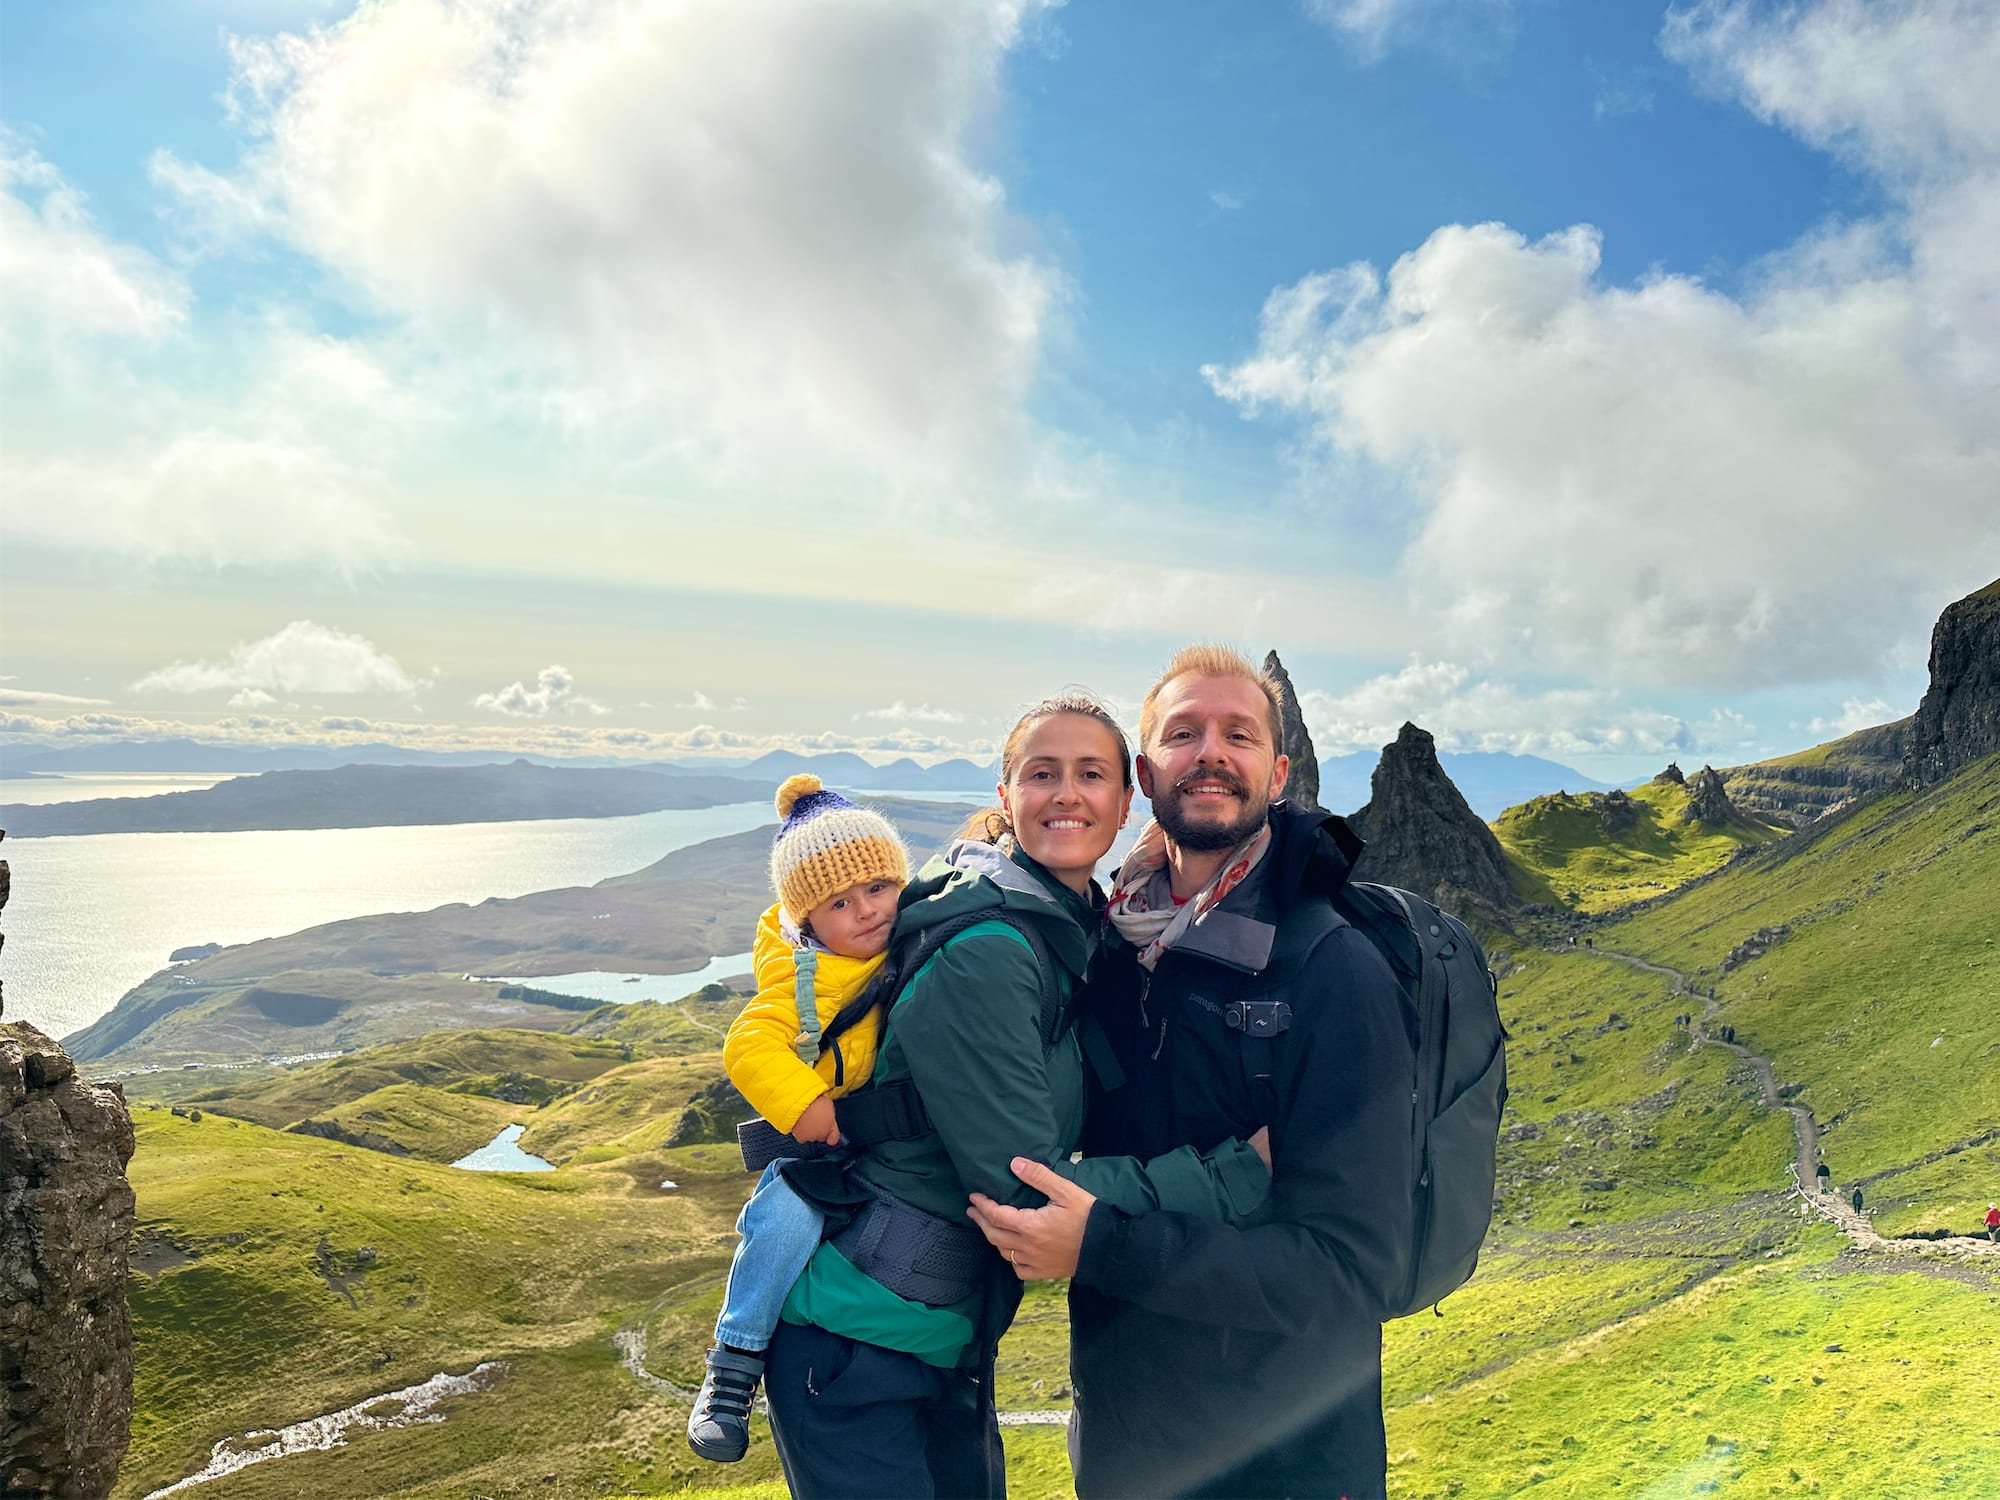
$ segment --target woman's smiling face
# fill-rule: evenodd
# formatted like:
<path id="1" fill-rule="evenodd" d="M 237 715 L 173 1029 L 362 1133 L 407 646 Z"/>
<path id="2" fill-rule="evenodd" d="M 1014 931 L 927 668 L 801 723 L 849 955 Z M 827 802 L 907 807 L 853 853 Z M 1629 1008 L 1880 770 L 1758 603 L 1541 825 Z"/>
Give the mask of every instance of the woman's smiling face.
<path id="1" fill-rule="evenodd" d="M 1064 883 L 1081 892 L 1112 843 L 1128 812 L 1133 791 L 1124 784 L 1123 762 L 1116 736 L 1103 724 L 1080 713 L 1057 713 L 1036 723 L 1021 746 L 1018 760 L 999 792 L 1018 842 L 1027 854 Z"/>

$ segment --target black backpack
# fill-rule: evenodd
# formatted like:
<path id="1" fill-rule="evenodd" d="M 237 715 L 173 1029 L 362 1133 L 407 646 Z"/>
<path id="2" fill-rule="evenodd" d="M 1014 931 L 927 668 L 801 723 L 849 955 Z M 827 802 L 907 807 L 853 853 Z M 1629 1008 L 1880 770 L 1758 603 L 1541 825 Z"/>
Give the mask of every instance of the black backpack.
<path id="1" fill-rule="evenodd" d="M 1331 900 L 1307 897 L 1303 910 L 1286 923 L 1267 967 L 1302 963 L 1323 938 L 1348 925 L 1369 937 L 1409 999 L 1416 1022 L 1416 1074 L 1413 1098 L 1412 1254 L 1410 1280 L 1391 1304 L 1390 1317 L 1405 1316 L 1435 1304 L 1470 1278 L 1491 1219 L 1500 1118 L 1506 1095 L 1504 1029 L 1497 1006 L 1497 989 L 1480 945 L 1461 921 L 1414 893 L 1382 885 L 1348 881 Z M 1215 1008 L 1240 1036 L 1245 1074 L 1255 1098 L 1272 1101 L 1275 1052 L 1292 1021 L 1291 1007 L 1283 1002 L 1240 1002 Z"/>
<path id="2" fill-rule="evenodd" d="M 1497 987 L 1478 941 L 1460 920 L 1412 892 L 1364 882 L 1349 882 L 1336 900 L 1340 914 L 1374 941 L 1414 1004 L 1418 1027 L 1413 1122 L 1418 1174 L 1413 1186 L 1413 1246 L 1411 1280 L 1390 1314 L 1401 1317 L 1436 1304 L 1471 1277 L 1491 1219 L 1500 1120 L 1506 1096 L 1505 1033 L 1497 1002 Z"/>

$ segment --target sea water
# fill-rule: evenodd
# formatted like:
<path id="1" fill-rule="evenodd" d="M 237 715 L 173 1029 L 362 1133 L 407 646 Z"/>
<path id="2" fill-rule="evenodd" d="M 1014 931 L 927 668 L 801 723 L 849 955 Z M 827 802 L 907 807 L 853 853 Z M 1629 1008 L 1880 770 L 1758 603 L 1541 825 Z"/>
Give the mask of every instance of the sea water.
<path id="1" fill-rule="evenodd" d="M 344 918 L 586 885 L 642 868 L 676 849 L 770 823 L 770 801 L 620 817 L 323 830 L 109 834 L 5 840 L 0 852 L 11 864 L 12 886 L 0 959 L 7 1020 L 25 1020 L 58 1037 L 85 1026 L 110 1009 L 124 993 L 166 965 L 173 949 L 197 944 L 249 942 Z M 704 980 L 682 975 L 690 990 Z"/>

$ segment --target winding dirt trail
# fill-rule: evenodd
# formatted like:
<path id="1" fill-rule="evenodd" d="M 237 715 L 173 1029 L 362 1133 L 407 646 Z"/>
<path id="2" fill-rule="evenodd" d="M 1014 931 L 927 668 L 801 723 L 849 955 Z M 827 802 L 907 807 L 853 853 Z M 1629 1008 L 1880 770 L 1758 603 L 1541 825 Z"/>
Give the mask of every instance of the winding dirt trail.
<path id="1" fill-rule="evenodd" d="M 1777 1080 L 1772 1060 L 1752 1052 L 1746 1045 L 1723 1038 L 1713 1024 L 1721 1003 L 1677 970 L 1625 953 L 1593 945 L 1587 951 L 1669 979 L 1674 996 L 1690 995 L 1702 1000 L 1702 1011 L 1690 1027 L 1689 1051 L 1706 1044 L 1728 1050 L 1748 1065 L 1758 1079 L 1760 1103 L 1769 1108 L 1782 1109 L 1792 1117 L 1796 1155 L 1788 1170 L 1793 1182 L 1791 1193 L 1800 1199 L 1804 1214 L 1815 1214 L 1839 1227 L 1856 1248 L 1936 1260 L 2000 1260 L 2000 1246 L 1979 1238 L 1960 1236 L 1939 1240 L 1882 1237 L 1867 1216 L 1841 1196 L 1818 1187 L 1819 1131 L 1810 1107 L 1787 1099 Z"/>

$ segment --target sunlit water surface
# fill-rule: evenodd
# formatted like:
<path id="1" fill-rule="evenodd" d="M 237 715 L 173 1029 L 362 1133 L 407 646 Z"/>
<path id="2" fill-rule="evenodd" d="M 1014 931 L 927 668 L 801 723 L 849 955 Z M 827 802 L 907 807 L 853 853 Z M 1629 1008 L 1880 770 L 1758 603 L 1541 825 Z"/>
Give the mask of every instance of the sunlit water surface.
<path id="1" fill-rule="evenodd" d="M 167 964 L 171 950 L 200 943 L 240 943 L 363 914 L 408 911 L 593 883 L 643 867 L 677 849 L 769 823 L 770 803 L 761 800 L 704 809 L 670 810 L 628 817 L 331 830 L 121 834 L 6 840 L 0 849 L 13 868 L 0 961 L 7 1020 L 26 1020 L 59 1037 L 91 1023 L 130 989 Z M 7 790 L 36 783 L 0 781 L 0 800 Z"/>

